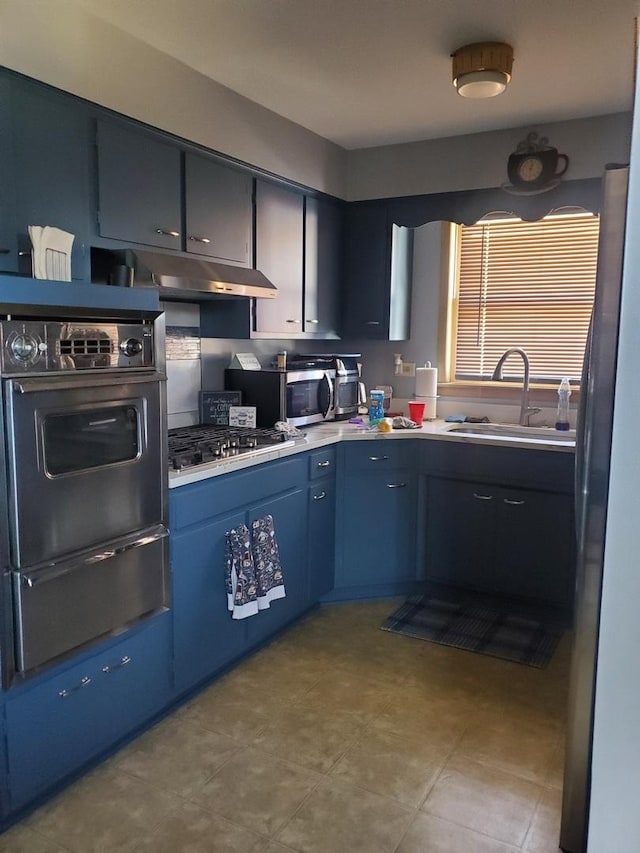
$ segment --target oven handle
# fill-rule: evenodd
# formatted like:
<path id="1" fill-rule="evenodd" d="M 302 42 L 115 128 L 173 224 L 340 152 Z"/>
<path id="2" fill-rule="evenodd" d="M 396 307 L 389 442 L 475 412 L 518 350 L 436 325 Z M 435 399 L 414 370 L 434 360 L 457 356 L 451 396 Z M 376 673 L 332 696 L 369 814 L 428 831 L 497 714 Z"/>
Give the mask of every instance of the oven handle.
<path id="1" fill-rule="evenodd" d="M 22 585 L 31 588 L 60 577 L 78 569 L 100 563 L 134 549 L 160 540 L 168 536 L 167 527 L 160 526 L 147 534 L 132 541 L 97 553 L 93 553 L 85 558 L 60 566 L 50 562 L 49 567 L 27 572 L 20 572 Z"/>
<path id="2" fill-rule="evenodd" d="M 122 373 L 107 376 L 85 375 L 79 378 L 76 374 L 73 379 L 47 378 L 12 380 L 12 386 L 15 393 L 24 394 L 62 390 L 69 390 L 85 388 L 94 388 L 118 386 L 125 384 L 144 383 L 166 381 L 166 375 L 154 371 L 149 373 L 140 373 L 123 375 Z"/>

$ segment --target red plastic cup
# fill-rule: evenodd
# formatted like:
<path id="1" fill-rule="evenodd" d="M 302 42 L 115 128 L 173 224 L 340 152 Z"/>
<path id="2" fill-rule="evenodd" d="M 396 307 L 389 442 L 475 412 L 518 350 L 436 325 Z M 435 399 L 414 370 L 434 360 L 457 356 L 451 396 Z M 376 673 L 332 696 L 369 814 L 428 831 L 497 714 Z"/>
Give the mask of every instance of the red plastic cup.
<path id="1" fill-rule="evenodd" d="M 421 425 L 424 419 L 425 403 L 417 401 L 410 401 L 408 404 L 409 414 L 409 418 L 414 422 Z"/>

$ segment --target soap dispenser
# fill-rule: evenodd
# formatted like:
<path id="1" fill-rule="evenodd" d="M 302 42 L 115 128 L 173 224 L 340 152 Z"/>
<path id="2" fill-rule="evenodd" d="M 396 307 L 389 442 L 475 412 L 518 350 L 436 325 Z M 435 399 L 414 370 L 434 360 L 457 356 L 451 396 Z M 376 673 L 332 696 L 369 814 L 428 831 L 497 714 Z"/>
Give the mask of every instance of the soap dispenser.
<path id="1" fill-rule="evenodd" d="M 569 414 L 569 398 L 571 394 L 570 381 L 568 377 L 564 377 L 561 381 L 557 392 L 559 398 L 555 426 L 556 430 L 561 430 L 566 431 L 570 429 Z"/>

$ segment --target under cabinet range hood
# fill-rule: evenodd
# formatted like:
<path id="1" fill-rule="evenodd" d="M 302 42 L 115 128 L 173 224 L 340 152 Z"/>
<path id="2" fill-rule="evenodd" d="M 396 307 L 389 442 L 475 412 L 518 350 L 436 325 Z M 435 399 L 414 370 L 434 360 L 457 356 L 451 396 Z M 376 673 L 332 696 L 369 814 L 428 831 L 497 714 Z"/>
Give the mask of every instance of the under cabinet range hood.
<path id="1" fill-rule="evenodd" d="M 165 291 L 166 296 L 193 300 L 216 296 L 236 296 L 267 298 L 276 298 L 278 289 L 258 270 L 194 258 L 179 257 L 158 252 L 130 251 L 131 263 L 135 270 L 134 285 L 156 284 Z"/>

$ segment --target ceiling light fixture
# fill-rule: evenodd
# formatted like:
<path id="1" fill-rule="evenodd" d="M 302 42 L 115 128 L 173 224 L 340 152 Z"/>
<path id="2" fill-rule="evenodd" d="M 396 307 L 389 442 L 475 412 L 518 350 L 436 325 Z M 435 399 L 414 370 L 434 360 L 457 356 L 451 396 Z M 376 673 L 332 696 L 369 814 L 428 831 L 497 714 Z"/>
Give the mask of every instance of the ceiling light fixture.
<path id="1" fill-rule="evenodd" d="M 513 48 L 508 44 L 496 42 L 480 42 L 461 47 L 452 54 L 452 66 L 453 84 L 461 96 L 469 98 L 488 98 L 503 93 L 511 79 L 513 59 Z"/>

